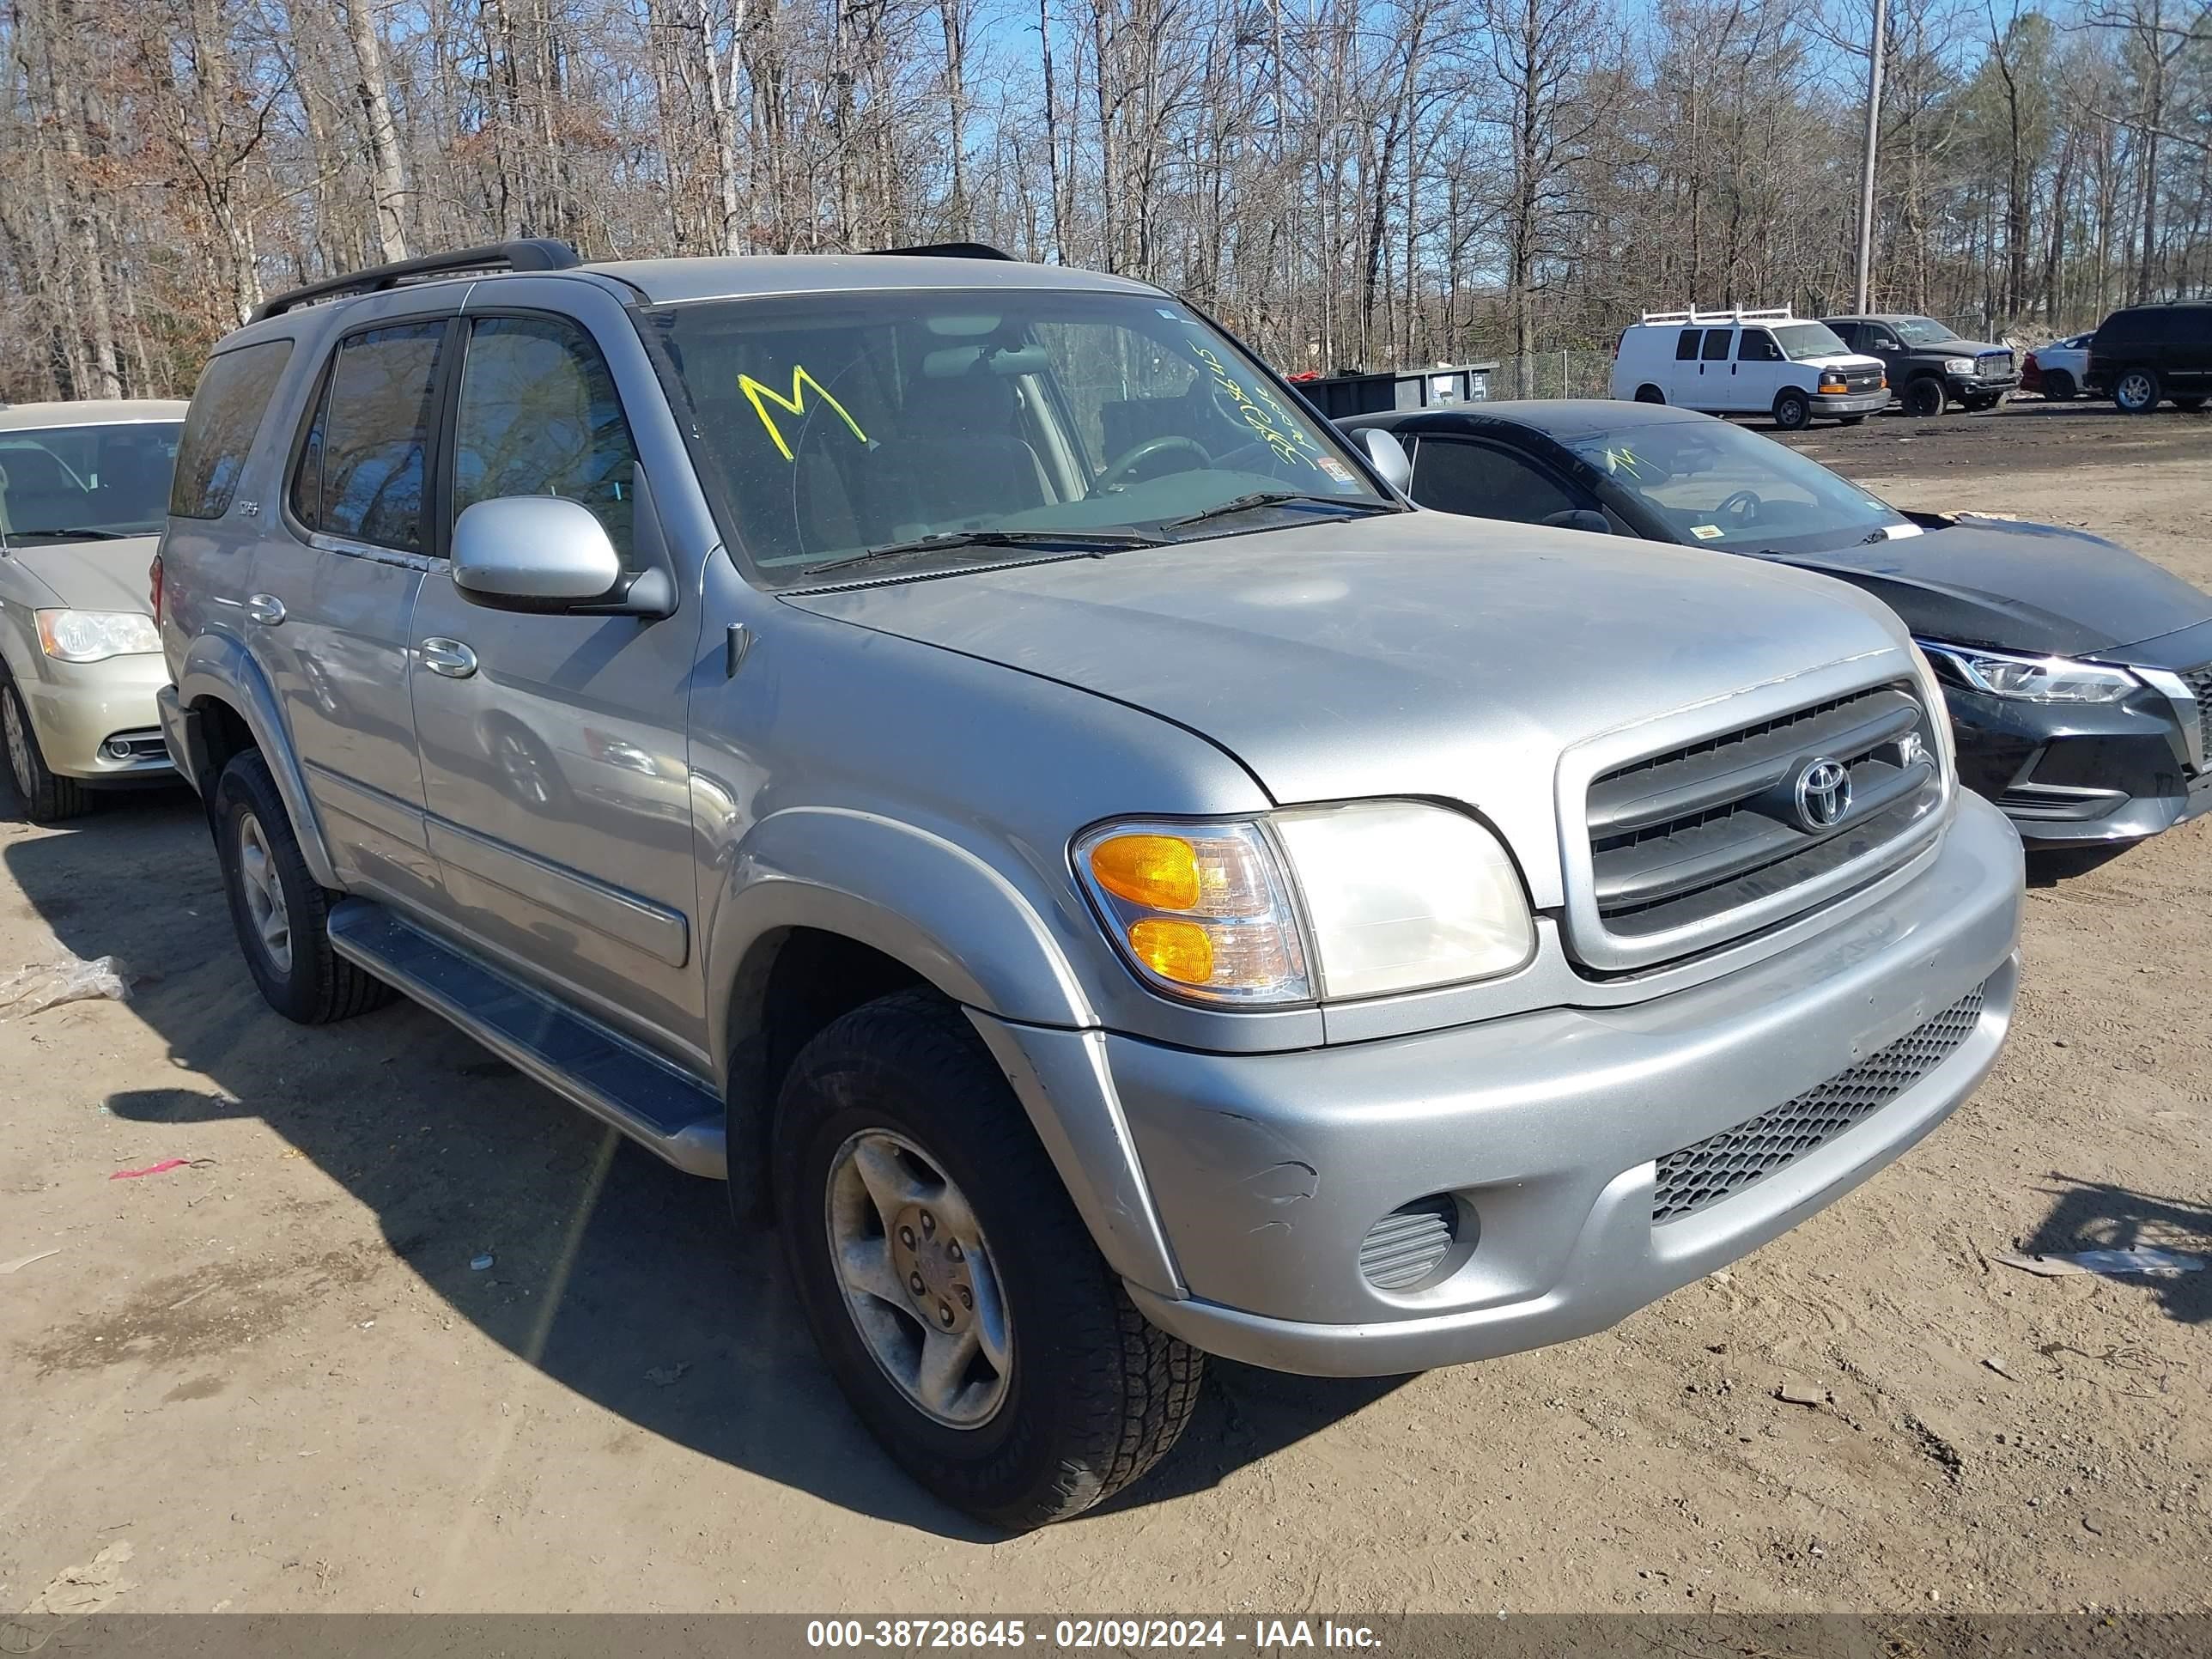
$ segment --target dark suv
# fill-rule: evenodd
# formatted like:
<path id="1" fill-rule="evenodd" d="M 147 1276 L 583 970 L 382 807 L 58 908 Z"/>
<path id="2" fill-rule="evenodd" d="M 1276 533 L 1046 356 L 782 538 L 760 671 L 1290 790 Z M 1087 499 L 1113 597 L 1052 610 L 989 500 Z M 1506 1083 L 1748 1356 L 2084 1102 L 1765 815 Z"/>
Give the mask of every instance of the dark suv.
<path id="1" fill-rule="evenodd" d="M 2212 395 L 2212 301 L 2155 303 L 2117 311 L 2103 321 L 2091 341 L 2086 370 L 2087 388 L 2095 394 L 2111 397 L 2124 413 L 2148 414 L 2166 398 L 2185 411 L 2201 408 Z"/>
<path id="2" fill-rule="evenodd" d="M 2020 366 L 2014 352 L 2001 344 L 1964 340 L 1947 325 L 1924 316 L 1905 314 L 1874 314 L 1822 319 L 1854 350 L 1881 360 L 1889 382 L 1906 414 L 1924 417 L 1940 415 L 1954 399 L 1971 412 L 1993 408 L 2021 384 Z"/>

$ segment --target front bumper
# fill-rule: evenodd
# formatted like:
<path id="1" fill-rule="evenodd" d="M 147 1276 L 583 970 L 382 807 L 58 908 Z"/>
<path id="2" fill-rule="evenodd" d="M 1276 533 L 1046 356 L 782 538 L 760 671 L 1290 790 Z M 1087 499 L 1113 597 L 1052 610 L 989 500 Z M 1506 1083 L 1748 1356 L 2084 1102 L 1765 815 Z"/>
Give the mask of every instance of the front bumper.
<path id="1" fill-rule="evenodd" d="M 1960 782 L 2005 811 L 2025 842 L 2038 848 L 2121 842 L 2145 838 L 2212 811 L 2212 769 L 2192 766 L 2185 732 L 2172 702 L 2148 688 L 2110 705 L 2051 705 L 1996 698 L 1947 682 L 1945 690 L 1956 744 Z"/>
<path id="2" fill-rule="evenodd" d="M 155 697 L 170 677 L 161 655 L 145 653 L 82 665 L 41 658 L 37 674 L 19 681 L 46 765 L 57 774 L 94 784 L 121 784 L 168 776 L 172 768 L 161 738 Z M 112 740 L 126 744 L 128 755 L 110 754 L 106 746 Z"/>
<path id="3" fill-rule="evenodd" d="M 1872 391 L 1837 394 L 1813 394 L 1810 399 L 1816 417 L 1832 417 L 1875 413 L 1885 409 L 1892 396 L 1886 387 L 1879 387 Z"/>
<path id="4" fill-rule="evenodd" d="M 1997 401 L 2020 387 L 2021 378 L 2018 372 L 2008 375 L 1986 377 L 1975 375 L 1946 377 L 1949 397 L 1957 401 Z"/>
<path id="5" fill-rule="evenodd" d="M 1901 1153 L 1949 1114 L 1991 1066 L 2010 1022 L 2022 878 L 2019 839 L 1987 804 L 1964 794 L 1941 854 L 1919 877 L 1831 932 L 1735 975 L 1638 1006 L 1558 1009 L 1405 1038 L 1270 1054 L 1200 1054 L 1115 1035 L 1105 1037 L 1106 1115 L 1127 1124 L 1183 1295 L 1128 1285 L 1152 1322 L 1206 1351 L 1269 1368 L 1319 1375 L 1389 1375 L 1499 1355 L 1596 1332 L 1789 1229 Z M 1978 1020 L 1946 1059 L 1872 1115 L 1730 1196 L 1681 1218 L 1654 1223 L 1656 1161 L 1791 1101 L 1918 1028 L 1980 986 L 1985 999 Z M 1402 1294 L 1377 1290 L 1362 1275 L 1358 1253 L 1370 1226 L 1399 1206 L 1437 1193 L 1453 1193 L 1479 1224 L 1472 1250 L 1437 1284 Z M 1085 1034 L 1027 1031 L 1022 1045 L 1081 1041 Z"/>

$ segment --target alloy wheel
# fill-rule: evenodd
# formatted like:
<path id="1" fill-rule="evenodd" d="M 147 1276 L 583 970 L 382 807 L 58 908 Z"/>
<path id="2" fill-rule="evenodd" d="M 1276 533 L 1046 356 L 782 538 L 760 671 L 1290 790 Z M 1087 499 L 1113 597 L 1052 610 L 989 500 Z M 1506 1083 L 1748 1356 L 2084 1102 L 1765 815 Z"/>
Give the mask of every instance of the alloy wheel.
<path id="1" fill-rule="evenodd" d="M 280 878 L 264 830 L 252 812 L 245 812 L 238 819 L 238 862 L 242 890 L 257 943 L 273 968 L 288 976 L 292 968 L 292 945 L 288 908 Z"/>
<path id="2" fill-rule="evenodd" d="M 35 789 L 35 778 L 30 748 L 30 738 L 18 696 L 12 688 L 0 689 L 0 726 L 4 726 L 4 739 L 13 780 L 21 796 L 28 800 Z"/>
<path id="3" fill-rule="evenodd" d="M 854 1323 L 879 1368 L 919 1411 L 949 1427 L 975 1430 L 991 1420 L 1006 1400 L 1012 1375 L 1012 1334 L 989 1247 L 966 1197 L 932 1158 L 913 1141 L 884 1129 L 850 1136 L 832 1159 L 826 1183 L 825 1218 L 832 1262 Z"/>

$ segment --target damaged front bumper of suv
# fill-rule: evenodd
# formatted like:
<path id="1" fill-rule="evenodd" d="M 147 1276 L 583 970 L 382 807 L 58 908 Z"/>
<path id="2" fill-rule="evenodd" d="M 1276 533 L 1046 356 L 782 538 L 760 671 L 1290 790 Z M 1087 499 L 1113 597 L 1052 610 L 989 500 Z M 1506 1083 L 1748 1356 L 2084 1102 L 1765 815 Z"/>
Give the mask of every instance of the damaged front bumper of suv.
<path id="1" fill-rule="evenodd" d="M 1082 1103 L 1127 1125 L 1176 1283 L 1129 1289 L 1149 1320 L 1206 1351 L 1273 1369 L 1325 1375 L 1390 1375 L 1500 1355 L 1593 1333 L 1776 1237 L 1904 1152 L 1964 1100 L 1996 1059 L 2014 1006 L 2021 878 L 2020 840 L 1987 804 L 1963 795 L 1939 853 L 1922 871 L 1844 923 L 1741 971 L 1639 1004 L 1549 1010 L 1404 1037 L 1267 1054 L 1205 1054 L 1109 1033 L 1101 1068 L 1065 1063 L 1097 1034 L 1002 1026 L 994 1033 L 1029 1052 L 1037 1076 L 1092 1078 L 1104 1098 Z"/>

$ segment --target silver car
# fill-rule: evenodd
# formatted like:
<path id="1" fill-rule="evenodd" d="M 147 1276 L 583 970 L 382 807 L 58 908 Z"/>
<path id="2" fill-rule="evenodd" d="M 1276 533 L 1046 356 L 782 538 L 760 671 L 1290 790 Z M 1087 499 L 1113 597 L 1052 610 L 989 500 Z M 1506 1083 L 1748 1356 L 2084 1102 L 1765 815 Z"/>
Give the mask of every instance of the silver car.
<path id="1" fill-rule="evenodd" d="M 148 570 L 167 509 L 172 470 L 186 404 L 152 398 L 0 405 L 0 724 L 9 771 L 22 812 L 34 823 L 65 818 L 88 808 L 94 791 L 167 780 L 172 771 L 155 713 L 155 695 L 169 680 L 151 614 Z"/>
<path id="2" fill-rule="evenodd" d="M 582 264 L 559 246 L 529 242 L 368 271 L 283 298 L 220 345 L 193 399 L 162 556 L 168 744 L 205 798 L 246 966 L 276 1011 L 310 1024 L 363 1012 L 396 988 L 682 1169 L 726 1181 L 749 1240 L 771 1221 L 829 1370 L 893 1456 L 943 1500 L 1011 1528 L 1073 1515 L 1144 1474 L 1183 1428 L 1206 1352 L 1298 1372 L 1380 1375 L 1480 1358 L 1592 1333 L 1794 1225 L 1931 1131 L 1993 1063 L 2014 1007 L 2022 859 L 2011 826 L 1958 785 L 1937 683 L 1885 607 L 1827 579 L 1680 549 L 1413 510 L 1394 440 L 1357 448 L 1199 311 L 1138 282 L 948 252 Z"/>

